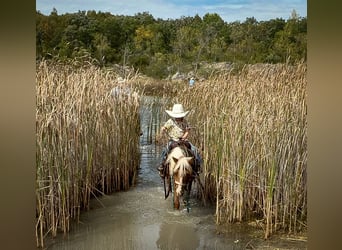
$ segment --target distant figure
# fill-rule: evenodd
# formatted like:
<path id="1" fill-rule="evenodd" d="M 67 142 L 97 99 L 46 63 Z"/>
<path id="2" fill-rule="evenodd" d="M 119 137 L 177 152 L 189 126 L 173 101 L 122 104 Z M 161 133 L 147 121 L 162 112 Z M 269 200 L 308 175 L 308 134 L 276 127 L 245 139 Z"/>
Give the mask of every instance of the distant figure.
<path id="1" fill-rule="evenodd" d="M 194 86 L 195 82 L 195 81 L 194 77 L 191 77 L 189 81 L 189 85 L 190 87 Z"/>

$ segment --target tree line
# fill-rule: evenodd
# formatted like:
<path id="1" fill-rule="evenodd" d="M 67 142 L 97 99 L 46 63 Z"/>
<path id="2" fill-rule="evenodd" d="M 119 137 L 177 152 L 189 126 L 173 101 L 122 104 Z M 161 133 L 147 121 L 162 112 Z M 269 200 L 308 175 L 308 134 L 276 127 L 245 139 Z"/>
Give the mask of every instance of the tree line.
<path id="1" fill-rule="evenodd" d="M 36 11 L 36 60 L 47 59 L 57 59 L 62 61 L 74 58 L 87 60 L 91 59 L 100 66 L 110 66 L 114 64 L 133 67 L 143 73 L 152 77 L 163 78 L 178 71 L 182 72 L 192 70 L 196 71 L 201 67 L 201 63 L 227 62 L 242 64 L 267 63 L 293 63 L 307 60 L 307 18 L 298 16 L 296 12 L 292 12 L 288 20 L 278 18 L 265 21 L 258 21 L 253 17 L 248 18 L 244 21 L 226 22 L 217 14 L 206 13 L 202 18 L 198 15 L 165 20 L 159 18 L 155 18 L 147 12 L 138 13 L 133 16 L 114 15 L 107 12 L 83 11 L 59 15 L 54 8 L 49 16 Z"/>

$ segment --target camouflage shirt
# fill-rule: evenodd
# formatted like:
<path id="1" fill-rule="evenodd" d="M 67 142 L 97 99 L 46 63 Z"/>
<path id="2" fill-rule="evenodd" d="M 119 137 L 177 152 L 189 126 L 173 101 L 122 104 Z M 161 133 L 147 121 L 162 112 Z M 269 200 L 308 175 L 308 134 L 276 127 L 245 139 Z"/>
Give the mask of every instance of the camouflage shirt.
<path id="1" fill-rule="evenodd" d="M 169 139 L 171 139 L 175 141 L 178 141 L 184 134 L 184 133 L 190 129 L 188 122 L 184 118 L 183 121 L 179 122 L 171 118 L 162 126 L 165 128 L 167 133 L 169 137 Z"/>

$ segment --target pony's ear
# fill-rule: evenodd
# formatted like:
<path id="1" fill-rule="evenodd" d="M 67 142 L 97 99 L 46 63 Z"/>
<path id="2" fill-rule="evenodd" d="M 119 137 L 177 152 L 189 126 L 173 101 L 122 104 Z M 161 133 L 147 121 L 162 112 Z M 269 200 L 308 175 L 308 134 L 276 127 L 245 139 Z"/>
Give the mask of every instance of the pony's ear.
<path id="1" fill-rule="evenodd" d="M 178 159 L 172 156 L 173 161 L 176 163 L 178 162 Z"/>
<path id="2" fill-rule="evenodd" d="M 193 165 L 194 162 L 194 158 L 192 157 L 185 157 L 185 158 L 191 166 L 192 165 Z"/>

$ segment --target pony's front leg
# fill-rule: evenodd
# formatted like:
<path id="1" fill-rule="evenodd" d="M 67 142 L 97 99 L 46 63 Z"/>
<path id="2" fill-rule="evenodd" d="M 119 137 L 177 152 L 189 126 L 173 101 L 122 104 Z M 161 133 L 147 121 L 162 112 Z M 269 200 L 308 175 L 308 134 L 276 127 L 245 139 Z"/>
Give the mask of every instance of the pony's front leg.
<path id="1" fill-rule="evenodd" d="M 185 200 L 185 204 L 188 214 L 190 210 L 190 195 L 192 183 L 192 181 L 190 181 L 187 185 L 186 195 L 185 198 L 186 198 Z"/>
<path id="2" fill-rule="evenodd" d="M 179 193 L 175 191 L 176 189 L 176 184 L 174 183 L 173 187 L 174 193 L 173 191 L 173 196 L 174 200 L 173 201 L 174 205 L 174 209 L 178 209 L 179 211 L 180 205 L 180 200 L 179 202 L 180 197 Z"/>

